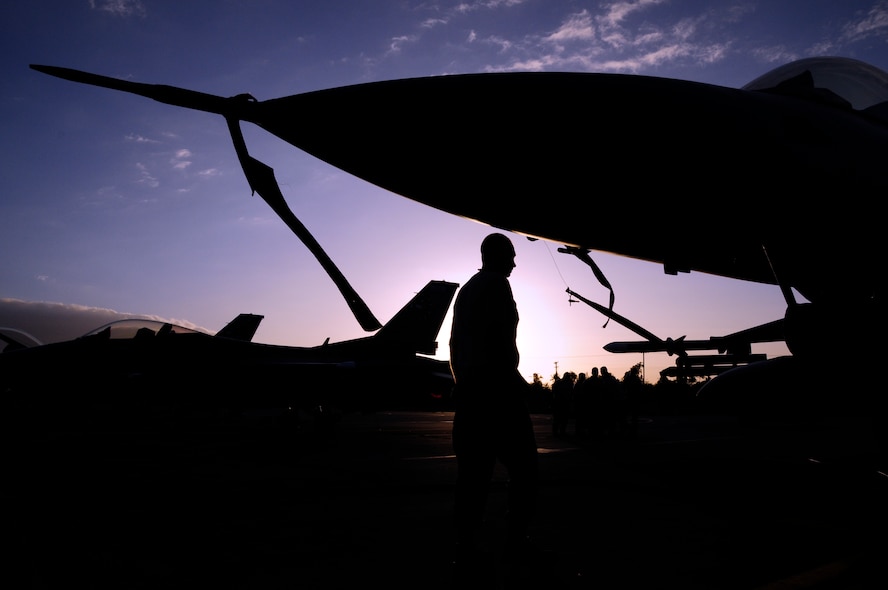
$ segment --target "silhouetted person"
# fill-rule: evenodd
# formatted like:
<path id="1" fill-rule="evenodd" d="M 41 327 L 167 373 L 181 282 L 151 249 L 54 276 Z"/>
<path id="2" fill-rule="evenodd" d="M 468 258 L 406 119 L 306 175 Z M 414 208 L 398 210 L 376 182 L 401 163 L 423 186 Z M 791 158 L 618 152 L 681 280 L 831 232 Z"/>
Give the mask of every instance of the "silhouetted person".
<path id="1" fill-rule="evenodd" d="M 622 387 L 623 399 L 625 406 L 624 412 L 625 418 L 625 433 L 629 436 L 633 437 L 637 435 L 638 421 L 638 409 L 644 386 L 640 374 L 641 364 L 636 364 L 625 373 L 622 380 Z"/>
<path id="2" fill-rule="evenodd" d="M 578 437 L 585 437 L 599 432 L 596 422 L 596 398 L 599 392 L 599 373 L 597 367 L 593 367 L 588 375 L 582 381 L 578 380 L 574 390 L 574 408 L 575 432 Z M 597 419 L 600 420 L 600 415 Z"/>
<path id="3" fill-rule="evenodd" d="M 578 373 L 574 385 L 572 395 L 572 403 L 571 412 L 574 419 L 575 429 L 575 433 L 578 437 L 583 435 L 582 430 L 582 420 L 579 416 L 582 407 L 583 401 L 582 397 L 585 391 L 585 382 L 587 377 L 585 373 Z"/>
<path id="4" fill-rule="evenodd" d="M 603 432 L 605 436 L 617 435 L 621 431 L 622 425 L 622 418 L 620 405 L 620 382 L 611 374 L 605 365 L 600 368 L 600 397 L 602 404 Z"/>
<path id="5" fill-rule="evenodd" d="M 529 385 L 518 372 L 519 354 L 516 343 L 516 335 L 519 318 L 508 279 L 515 265 L 515 251 L 511 242 L 504 234 L 487 235 L 481 245 L 482 268 L 459 290 L 454 306 L 450 351 L 451 367 L 454 379 L 454 417 L 452 440 L 457 462 L 457 478 L 455 496 L 455 523 L 457 539 L 457 567 L 460 560 L 469 561 L 477 554 L 477 536 L 482 526 L 491 478 L 498 460 L 509 474 L 508 501 L 508 553 L 519 553 L 529 547 L 527 541 L 528 527 L 535 510 L 538 481 L 538 462 L 536 441 L 527 402 Z"/>
<path id="6" fill-rule="evenodd" d="M 552 413 L 553 435 L 557 437 L 561 437 L 566 436 L 571 412 L 574 384 L 574 374 L 570 372 L 566 372 L 562 377 L 557 379 L 552 387 L 553 400 Z"/>

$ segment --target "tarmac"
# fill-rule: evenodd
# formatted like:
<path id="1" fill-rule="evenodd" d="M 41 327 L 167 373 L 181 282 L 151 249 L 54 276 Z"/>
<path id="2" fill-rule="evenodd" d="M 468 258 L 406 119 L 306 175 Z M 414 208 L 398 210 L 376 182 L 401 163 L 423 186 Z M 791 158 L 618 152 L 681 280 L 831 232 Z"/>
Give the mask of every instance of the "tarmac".
<path id="1" fill-rule="evenodd" d="M 47 438 L 22 436 L 12 444 L 9 555 L 26 588 L 227 588 L 248 589 L 376 587 L 437 589 L 462 588 L 658 588 L 762 590 L 884 587 L 888 544 L 888 477 L 872 454 L 869 428 L 859 420 L 834 420 L 802 425 L 748 425 L 726 416 L 641 416 L 634 435 L 604 438 L 553 437 L 549 414 L 534 414 L 542 477 L 539 512 L 530 535 L 539 552 L 515 562 L 502 553 L 508 484 L 499 466 L 492 484 L 482 541 L 485 560 L 467 579 L 456 576 L 453 569 L 452 500 L 456 464 L 450 447 L 451 412 L 402 412 L 345 415 L 330 431 L 304 425 L 284 431 L 259 429 L 238 433 L 199 431 L 160 437 L 121 431 L 90 435 L 67 433 Z"/>

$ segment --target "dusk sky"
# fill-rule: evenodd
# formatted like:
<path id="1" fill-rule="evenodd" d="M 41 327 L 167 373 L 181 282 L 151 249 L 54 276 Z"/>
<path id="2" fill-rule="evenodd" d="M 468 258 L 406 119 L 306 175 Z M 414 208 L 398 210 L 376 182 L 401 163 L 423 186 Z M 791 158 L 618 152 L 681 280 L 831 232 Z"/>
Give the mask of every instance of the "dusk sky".
<path id="1" fill-rule="evenodd" d="M 358 83 L 419 76 L 506 71 L 572 71 L 654 75 L 738 88 L 769 70 L 798 58 L 829 55 L 852 57 L 888 71 L 888 0 L 646 0 L 614 2 L 540 0 L 424 1 L 403 0 L 296 2 L 285 0 L 11 0 L 0 6 L 0 102 L 0 325 L 28 331 L 46 341 L 77 336 L 119 313 L 159 317 L 214 332 L 242 311 L 266 316 L 255 341 L 303 346 L 366 336 L 322 267 L 258 195 L 252 196 L 221 116 L 165 105 L 142 97 L 61 80 L 29 69 L 29 64 L 60 66 L 139 82 L 171 85 L 221 96 L 249 93 L 260 100 Z M 479 244 L 491 228 L 426 207 L 352 177 L 249 124 L 242 125 L 251 155 L 272 167 L 291 209 L 315 237 L 383 323 L 430 280 L 466 281 L 480 265 Z M 610 354 L 601 349 L 608 342 L 640 338 L 586 305 L 568 302 L 567 288 L 607 306 L 609 294 L 582 262 L 556 251 L 559 245 L 511 235 L 518 254 L 511 280 L 520 315 L 521 374 L 528 377 L 606 365 L 619 377 L 643 356 Z M 729 333 L 783 317 L 786 305 L 779 288 L 693 273 L 669 277 L 658 265 L 595 252 L 591 254 L 615 290 L 614 310 L 661 337 L 700 339 Z M 539 194 L 539 206 L 589 218 L 589 224 L 625 224 L 631 234 L 632 219 L 597 219 L 594 200 L 613 197 L 608 171 L 589 166 L 589 200 L 577 203 Z M 54 317 L 54 334 L 37 327 L 29 310 L 45 310 L 48 303 L 100 321 L 87 327 Z M 644 356 L 647 381 L 675 360 L 664 353 Z M 649 199 L 675 198 L 665 194 L 627 194 L 617 197 L 637 200 L 640 213 Z M 439 337 L 439 358 L 448 358 L 449 314 Z M 784 345 L 754 346 L 769 357 L 787 353 Z M 728 198 L 732 187 L 714 185 L 712 199 Z M 693 227 L 675 227 L 675 233 L 695 231 Z M 436 113 L 427 113 L 431 134 Z"/>

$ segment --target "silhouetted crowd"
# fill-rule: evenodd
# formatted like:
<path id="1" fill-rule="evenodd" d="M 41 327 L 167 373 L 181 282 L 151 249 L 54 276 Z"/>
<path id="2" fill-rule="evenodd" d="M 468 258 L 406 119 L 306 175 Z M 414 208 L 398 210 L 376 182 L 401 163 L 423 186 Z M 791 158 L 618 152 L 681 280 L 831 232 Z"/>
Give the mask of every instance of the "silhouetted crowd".
<path id="1" fill-rule="evenodd" d="M 637 420 L 637 406 L 640 389 L 634 386 L 635 382 L 625 379 L 621 383 L 609 371 L 607 367 L 591 369 L 590 374 L 567 372 L 560 376 L 556 375 L 551 388 L 552 394 L 551 410 L 553 418 L 553 435 L 557 437 L 567 436 L 567 430 L 570 419 L 574 419 L 576 437 L 605 438 L 632 436 Z M 637 384 L 642 385 L 639 378 Z"/>
<path id="2" fill-rule="evenodd" d="M 552 434 L 557 437 L 568 436 L 569 425 L 573 422 L 571 433 L 581 438 L 610 438 L 635 436 L 639 413 L 650 414 L 692 413 L 697 383 L 663 378 L 656 384 L 644 383 L 641 374 L 641 365 L 637 364 L 625 373 L 621 380 L 612 375 L 606 366 L 594 367 L 588 373 L 567 372 L 554 376 L 551 385 L 544 385 L 537 374 L 531 386 L 529 404 L 532 411 L 538 413 L 552 413 Z"/>

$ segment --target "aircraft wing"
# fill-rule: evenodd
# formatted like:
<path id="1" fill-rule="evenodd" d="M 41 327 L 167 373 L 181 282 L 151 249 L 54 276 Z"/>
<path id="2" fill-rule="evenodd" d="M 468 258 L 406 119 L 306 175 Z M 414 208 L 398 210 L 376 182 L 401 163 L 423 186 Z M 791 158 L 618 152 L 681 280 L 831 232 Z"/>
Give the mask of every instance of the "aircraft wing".
<path id="1" fill-rule="evenodd" d="M 167 86 L 135 83 L 62 68 L 32 65 L 35 70 L 71 80 L 139 94 L 165 103 L 222 114 L 229 123 L 239 158 L 255 191 L 259 185 L 235 123 L 250 121 L 294 146 L 375 185 L 424 204 L 496 227 L 578 248 L 610 252 L 662 264 L 667 273 L 698 271 L 734 278 L 794 287 L 812 302 L 821 297 L 868 296 L 873 289 L 872 261 L 886 254 L 880 215 L 860 215 L 870 207 L 864 196 L 888 192 L 883 159 L 888 147 L 888 122 L 877 117 L 878 104 L 859 109 L 847 102 L 821 99 L 827 93 L 797 89 L 807 83 L 804 75 L 794 75 L 793 91 L 768 92 L 768 88 L 729 88 L 674 79 L 632 75 L 553 72 L 448 75 L 367 83 L 260 101 L 248 95 L 224 98 Z M 809 67 L 833 66 L 871 81 L 866 90 L 885 103 L 888 73 L 854 60 L 822 61 Z M 807 202 L 803 213 L 794 205 L 798 195 L 844 195 L 843 207 Z M 823 280 L 824 268 L 841 268 L 843 281 Z M 643 204 L 613 193 L 648 195 Z M 829 243 L 820 256 L 811 256 L 811 244 L 822 244 Z M 838 227 L 854 227 L 855 231 L 830 240 Z M 348 286 L 338 283 L 350 304 L 357 303 Z M 540 200 L 563 202 L 565 207 L 540 206 Z M 510 198 L 510 207 L 501 207 L 502 197 Z M 591 211 L 591 216 L 564 212 Z M 719 187 L 730 187 L 730 199 Z"/>

